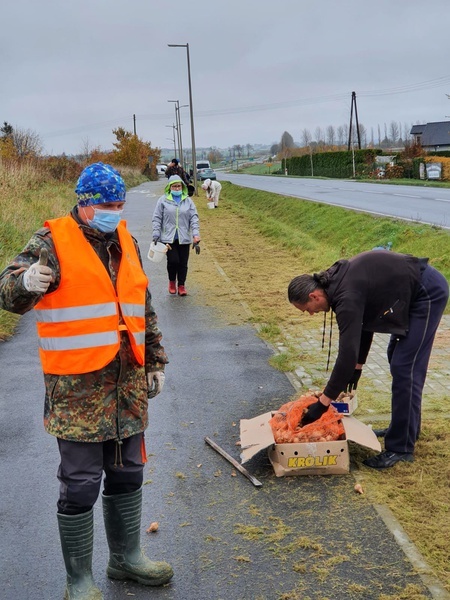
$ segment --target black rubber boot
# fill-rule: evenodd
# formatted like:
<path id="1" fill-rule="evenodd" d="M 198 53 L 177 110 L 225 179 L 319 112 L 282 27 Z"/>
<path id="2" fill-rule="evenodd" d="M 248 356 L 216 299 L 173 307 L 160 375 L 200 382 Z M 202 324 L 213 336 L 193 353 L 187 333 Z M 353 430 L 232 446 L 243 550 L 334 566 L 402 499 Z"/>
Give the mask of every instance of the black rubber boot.
<path id="1" fill-rule="evenodd" d="M 57 516 L 62 549 L 67 575 L 67 582 L 63 600 L 103 600 L 103 595 L 99 588 L 95 586 L 92 574 L 93 532 L 93 508 L 89 512 L 78 515 L 66 515 L 58 513 Z"/>
<path id="2" fill-rule="evenodd" d="M 131 579 L 143 585 L 158 586 L 167 583 L 173 576 L 173 569 L 167 562 L 152 561 L 144 555 L 140 546 L 140 536 L 142 501 L 142 488 L 135 492 L 108 496 L 102 495 L 105 526 L 110 553 L 110 557 L 107 569 L 107 576 L 114 579 Z"/>

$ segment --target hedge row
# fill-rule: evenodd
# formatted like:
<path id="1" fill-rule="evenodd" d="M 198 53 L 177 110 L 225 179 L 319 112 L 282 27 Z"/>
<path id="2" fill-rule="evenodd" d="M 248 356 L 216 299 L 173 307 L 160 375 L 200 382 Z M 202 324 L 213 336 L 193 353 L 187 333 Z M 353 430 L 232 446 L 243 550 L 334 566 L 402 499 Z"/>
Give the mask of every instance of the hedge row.
<path id="1" fill-rule="evenodd" d="M 354 159 L 356 176 L 367 176 L 374 170 L 375 157 L 382 154 L 382 149 L 364 149 L 362 150 L 349 151 L 327 152 L 293 157 L 282 160 L 282 170 L 287 169 L 289 175 L 306 176 L 318 176 L 342 178 L 353 177 L 353 161 Z"/>

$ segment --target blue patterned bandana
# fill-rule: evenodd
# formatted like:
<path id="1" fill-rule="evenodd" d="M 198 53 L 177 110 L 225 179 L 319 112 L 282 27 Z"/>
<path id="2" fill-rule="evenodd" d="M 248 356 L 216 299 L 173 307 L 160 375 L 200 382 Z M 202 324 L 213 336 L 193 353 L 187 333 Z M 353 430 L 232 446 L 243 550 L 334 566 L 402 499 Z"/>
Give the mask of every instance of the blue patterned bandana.
<path id="1" fill-rule="evenodd" d="M 124 181 L 117 170 L 110 165 L 99 162 L 90 165 L 83 170 L 78 180 L 75 190 L 79 206 L 84 206 L 95 205 L 112 202 L 125 202 L 126 189 Z"/>

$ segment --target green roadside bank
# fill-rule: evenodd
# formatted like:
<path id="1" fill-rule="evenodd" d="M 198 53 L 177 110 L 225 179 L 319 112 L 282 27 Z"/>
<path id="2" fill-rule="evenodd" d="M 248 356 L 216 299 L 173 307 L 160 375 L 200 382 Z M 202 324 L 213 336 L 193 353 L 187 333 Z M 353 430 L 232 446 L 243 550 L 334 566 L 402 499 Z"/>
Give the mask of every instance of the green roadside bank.
<path id="1" fill-rule="evenodd" d="M 258 191 L 224 182 L 218 211 L 209 211 L 201 197 L 197 202 L 208 263 L 218 265 L 225 278 L 225 286 L 219 285 L 213 269 L 203 266 L 192 275 L 202 288 L 202 302 L 218 307 L 225 313 L 234 293 L 235 303 L 242 302 L 248 309 L 241 317 L 255 324 L 259 334 L 275 351 L 269 362 L 277 369 L 294 375 L 298 368 L 310 375 L 311 387 L 320 388 L 327 381 L 326 354 L 321 347 L 323 317 L 310 317 L 292 309 L 287 300 L 287 284 L 297 274 L 322 270 L 338 259 L 391 242 L 394 251 L 430 257 L 430 262 L 450 279 L 450 236 L 446 230 L 431 226 L 372 216 L 344 209 Z M 448 520 L 447 494 L 450 457 L 450 399 L 442 386 L 428 392 L 424 403 L 422 436 L 418 444 L 415 464 L 397 466 L 384 473 L 358 468 L 355 473 L 372 503 L 388 506 L 426 560 L 450 592 L 449 550 L 447 542 L 450 532 Z M 382 426 L 389 421 L 390 405 L 389 372 L 381 387 L 373 380 L 366 377 L 358 388 L 359 407 L 356 416 L 367 423 L 373 419 Z M 438 377 L 450 380 L 450 363 L 446 360 L 450 338 L 444 329 L 435 343 L 439 352 L 430 365 Z M 355 445 L 351 450 L 357 465 L 362 451 Z M 338 336 L 334 335 L 333 353 L 337 350 Z M 398 598 L 416 598 L 407 594 Z M 233 313 L 229 320 L 238 318 Z"/>

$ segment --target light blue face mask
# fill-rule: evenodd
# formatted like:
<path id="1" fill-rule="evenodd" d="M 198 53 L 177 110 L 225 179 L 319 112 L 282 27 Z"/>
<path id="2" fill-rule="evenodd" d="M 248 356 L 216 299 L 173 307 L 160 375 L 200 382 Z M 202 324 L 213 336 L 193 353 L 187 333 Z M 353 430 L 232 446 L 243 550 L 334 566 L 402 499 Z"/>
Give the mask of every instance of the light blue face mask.
<path id="1" fill-rule="evenodd" d="M 182 194 L 182 190 L 171 190 L 171 195 L 174 197 L 180 197 Z"/>
<path id="2" fill-rule="evenodd" d="M 104 233 L 111 233 L 115 231 L 121 220 L 121 216 L 124 210 L 108 210 L 104 209 L 94 208 L 94 215 L 93 220 L 87 219 L 88 224 L 93 228 L 98 230 Z"/>

